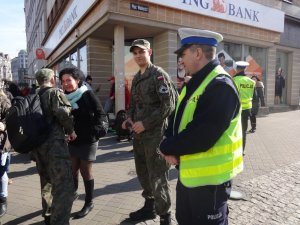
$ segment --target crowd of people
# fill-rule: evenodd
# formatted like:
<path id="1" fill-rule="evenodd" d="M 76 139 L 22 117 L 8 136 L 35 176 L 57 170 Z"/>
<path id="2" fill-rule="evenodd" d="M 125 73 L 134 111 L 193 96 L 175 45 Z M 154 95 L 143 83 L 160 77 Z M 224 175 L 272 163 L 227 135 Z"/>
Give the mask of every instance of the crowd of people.
<path id="1" fill-rule="evenodd" d="M 237 62 L 236 75 L 232 78 L 221 65 L 216 54 L 216 48 L 223 39 L 222 35 L 211 31 L 187 28 L 180 28 L 178 32 L 181 40 L 181 47 L 174 52 L 178 57 L 178 78 L 181 83 L 180 90 L 176 88 L 167 72 L 151 62 L 152 49 L 149 42 L 144 39 L 133 40 L 130 51 L 139 68 L 132 82 L 130 100 L 126 101 L 127 118 L 122 124 L 122 128 L 133 132 L 133 150 L 137 176 L 142 188 L 143 207 L 129 214 L 130 221 L 143 221 L 159 217 L 160 225 L 171 225 L 171 197 L 168 179 L 168 172 L 171 165 L 175 165 L 179 172 L 176 191 L 176 219 L 180 225 L 197 225 L 201 224 L 224 225 L 228 224 L 228 215 L 229 211 L 227 203 L 231 192 L 233 178 L 243 170 L 243 158 L 246 141 L 246 134 L 249 118 L 251 118 L 252 132 L 256 130 L 256 121 L 254 117 L 257 113 L 256 107 L 257 92 L 262 92 L 263 86 L 257 77 L 250 78 L 244 74 L 248 63 L 243 61 Z M 83 77 L 81 70 L 74 67 L 66 67 L 59 72 L 59 81 L 62 89 L 57 88 L 56 77 L 53 70 L 45 68 L 38 70 L 35 75 L 39 88 L 33 85 L 31 90 L 21 91 L 12 83 L 0 90 L 0 125 L 1 155 L 0 216 L 4 215 L 7 207 L 7 169 L 9 162 L 8 152 L 12 149 L 7 142 L 5 127 L 5 114 L 10 105 L 11 97 L 39 92 L 44 115 L 52 128 L 46 141 L 32 151 L 32 157 L 36 163 L 41 185 L 42 213 L 46 225 L 68 225 L 73 203 L 78 197 L 79 172 L 83 180 L 85 191 L 85 202 L 81 210 L 74 215 L 75 220 L 84 217 L 94 208 L 93 198 L 95 179 L 92 171 L 100 138 L 107 133 L 107 113 L 111 111 L 115 96 L 115 76 L 110 76 L 111 87 L 108 99 L 103 108 L 92 87 L 92 76 Z M 218 55 L 225 60 L 225 55 Z"/>

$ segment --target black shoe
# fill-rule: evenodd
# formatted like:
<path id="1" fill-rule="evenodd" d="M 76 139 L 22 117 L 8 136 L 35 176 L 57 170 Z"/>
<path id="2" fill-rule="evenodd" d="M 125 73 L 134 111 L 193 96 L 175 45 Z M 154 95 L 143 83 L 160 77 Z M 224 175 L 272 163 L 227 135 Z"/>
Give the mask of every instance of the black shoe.
<path id="1" fill-rule="evenodd" d="M 134 212 L 131 212 L 129 215 L 129 219 L 133 221 L 143 221 L 147 220 L 154 219 L 156 218 L 156 214 L 154 206 L 154 199 L 146 199 L 144 206 L 140 209 Z"/>
<path id="2" fill-rule="evenodd" d="M 7 202 L 6 201 L 1 203 L 0 204 L 0 217 L 4 216 L 6 214 L 7 210 Z"/>
<path id="3" fill-rule="evenodd" d="M 45 225 L 51 225 L 50 222 L 50 216 L 44 216 L 44 219 Z"/>
<path id="4" fill-rule="evenodd" d="M 171 213 L 166 213 L 168 214 L 162 215 L 160 217 L 160 225 L 172 225 L 171 220 Z"/>
<path id="5" fill-rule="evenodd" d="M 74 217 L 76 219 L 82 218 L 86 216 L 94 207 L 94 206 L 93 202 L 88 202 L 90 203 L 85 203 L 85 205 L 83 207 Z"/>
<path id="6" fill-rule="evenodd" d="M 256 129 L 252 129 L 254 128 L 251 129 L 247 132 L 251 133 L 254 133 Z"/>

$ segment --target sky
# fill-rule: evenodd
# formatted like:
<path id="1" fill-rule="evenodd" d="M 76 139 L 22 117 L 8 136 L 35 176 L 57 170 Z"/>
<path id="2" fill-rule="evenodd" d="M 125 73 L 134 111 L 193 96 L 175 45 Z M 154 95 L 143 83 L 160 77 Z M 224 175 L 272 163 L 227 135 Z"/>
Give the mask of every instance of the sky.
<path id="1" fill-rule="evenodd" d="M 23 49 L 27 50 L 26 49 L 26 42 L 25 23 L 24 0 L 0 0 L 0 13 L 1 17 L 0 24 L 0 52 L 3 52 L 4 54 L 8 54 L 11 59 L 18 56 L 18 52 Z"/>

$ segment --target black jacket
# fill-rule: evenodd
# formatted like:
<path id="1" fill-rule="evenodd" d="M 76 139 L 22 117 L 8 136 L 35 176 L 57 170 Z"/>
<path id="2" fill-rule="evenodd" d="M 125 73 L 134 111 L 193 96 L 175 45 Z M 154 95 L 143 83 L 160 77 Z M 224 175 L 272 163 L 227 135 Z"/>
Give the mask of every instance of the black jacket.
<path id="1" fill-rule="evenodd" d="M 182 101 L 177 114 L 175 124 L 173 123 L 174 119 L 174 111 L 169 120 L 169 124 L 165 134 L 168 138 L 163 140 L 160 146 L 160 151 L 166 155 L 173 155 L 178 156 L 196 153 L 200 152 L 204 152 L 211 148 L 229 126 L 232 119 L 236 116 L 239 111 L 240 107 L 239 95 L 232 79 L 222 74 L 218 75 L 206 88 L 203 94 L 199 99 L 196 107 L 193 120 L 188 124 L 185 130 L 178 134 L 178 129 L 185 106 L 188 99 L 199 86 L 205 78 L 219 63 L 217 60 L 213 60 L 201 70 L 194 74 L 189 82 L 186 86 L 187 90 L 186 95 Z"/>
<path id="2" fill-rule="evenodd" d="M 93 92 L 89 90 L 83 93 L 82 97 L 77 101 L 79 108 L 72 110 L 72 114 L 74 117 L 74 129 L 77 136 L 76 140 L 68 144 L 72 145 L 78 145 L 96 142 L 99 140 L 99 132 L 101 132 L 102 126 L 101 122 L 105 114 L 102 106 L 100 102 Z"/>

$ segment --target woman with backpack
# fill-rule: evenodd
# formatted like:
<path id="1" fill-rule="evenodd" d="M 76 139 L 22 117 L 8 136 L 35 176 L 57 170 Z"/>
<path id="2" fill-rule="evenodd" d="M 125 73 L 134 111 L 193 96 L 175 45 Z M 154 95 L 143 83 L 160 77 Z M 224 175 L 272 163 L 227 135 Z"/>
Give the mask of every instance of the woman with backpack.
<path id="1" fill-rule="evenodd" d="M 82 72 L 78 69 L 73 67 L 71 68 L 66 68 L 60 71 L 59 78 L 63 89 L 72 106 L 72 114 L 74 117 L 74 126 L 77 137 L 74 141 L 69 142 L 69 148 L 72 164 L 72 170 L 75 188 L 76 192 L 78 188 L 79 174 L 79 170 L 84 181 L 85 193 L 85 203 L 82 209 L 76 214 L 74 218 L 81 218 L 87 215 L 94 207 L 93 201 L 94 183 L 94 179 L 92 173 L 92 165 L 96 158 L 96 151 L 98 147 L 98 140 L 107 133 L 108 127 L 108 123 L 106 115 L 103 110 L 101 103 L 91 90 L 90 90 L 82 83 Z"/>

